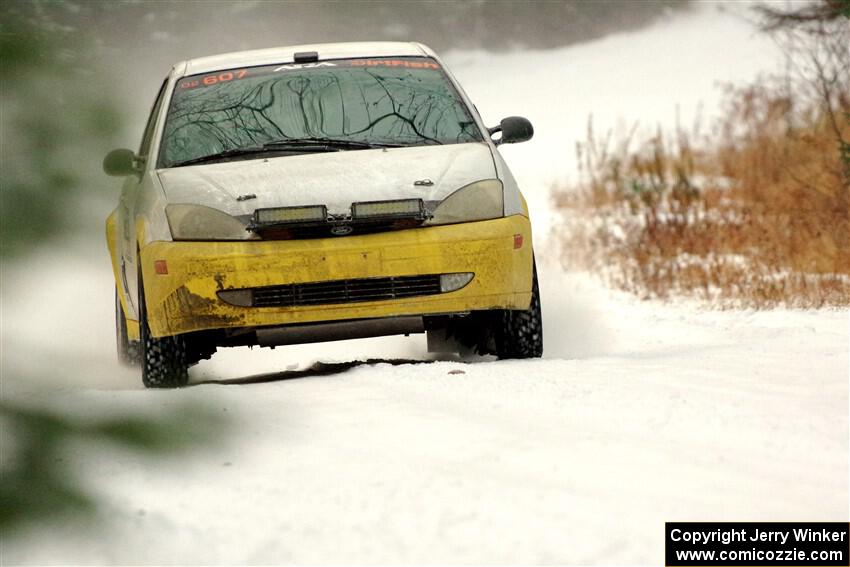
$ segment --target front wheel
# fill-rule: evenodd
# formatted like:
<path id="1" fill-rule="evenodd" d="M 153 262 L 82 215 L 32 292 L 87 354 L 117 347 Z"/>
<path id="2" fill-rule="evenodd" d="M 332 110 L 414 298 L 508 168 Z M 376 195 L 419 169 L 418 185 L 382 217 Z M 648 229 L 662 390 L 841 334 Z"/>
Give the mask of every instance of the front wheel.
<path id="1" fill-rule="evenodd" d="M 533 263 L 532 295 L 531 302 L 528 310 L 504 310 L 500 312 L 495 324 L 494 334 L 496 355 L 501 359 L 511 359 L 538 358 L 542 356 L 543 345 L 542 314 L 536 267 Z"/>
<path id="2" fill-rule="evenodd" d="M 139 320 L 141 340 L 141 354 L 142 380 L 144 385 L 149 388 L 175 388 L 185 386 L 188 382 L 188 361 L 186 343 L 185 338 L 179 335 L 157 338 L 152 336 L 149 328 L 144 297 L 144 287 L 140 277 L 139 282 Z"/>

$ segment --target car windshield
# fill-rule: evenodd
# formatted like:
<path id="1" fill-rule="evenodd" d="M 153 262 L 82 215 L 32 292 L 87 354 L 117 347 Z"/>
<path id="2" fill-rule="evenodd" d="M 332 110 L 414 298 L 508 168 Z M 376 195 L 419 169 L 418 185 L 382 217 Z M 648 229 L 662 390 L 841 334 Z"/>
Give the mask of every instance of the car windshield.
<path id="1" fill-rule="evenodd" d="M 429 58 L 374 58 L 338 60 L 242 68 L 184 77 L 178 81 L 171 99 L 159 153 L 159 167 L 167 167 L 224 154 L 228 159 L 245 149 L 247 157 L 260 157 L 262 151 L 305 151 L 305 142 L 334 143 L 334 150 L 387 146 L 466 143 L 483 139 L 467 108 L 437 62 Z"/>

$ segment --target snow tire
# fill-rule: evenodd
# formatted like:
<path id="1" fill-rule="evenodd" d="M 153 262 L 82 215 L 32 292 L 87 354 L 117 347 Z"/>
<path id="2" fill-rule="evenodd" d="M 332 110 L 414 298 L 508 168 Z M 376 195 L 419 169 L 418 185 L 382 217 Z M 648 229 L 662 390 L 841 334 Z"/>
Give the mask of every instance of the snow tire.
<path id="1" fill-rule="evenodd" d="M 187 348 L 185 338 L 179 335 L 156 338 L 152 336 L 149 328 L 144 298 L 144 288 L 140 277 L 139 284 L 139 290 L 142 382 L 148 388 L 176 388 L 185 386 L 188 382 L 188 363 Z"/>
<path id="2" fill-rule="evenodd" d="M 536 265 L 532 265 L 532 293 L 531 304 L 528 310 L 505 310 L 500 313 L 501 317 L 495 332 L 496 355 L 501 359 L 514 359 L 537 358 L 542 357 L 543 345 L 542 312 L 537 278 Z"/>

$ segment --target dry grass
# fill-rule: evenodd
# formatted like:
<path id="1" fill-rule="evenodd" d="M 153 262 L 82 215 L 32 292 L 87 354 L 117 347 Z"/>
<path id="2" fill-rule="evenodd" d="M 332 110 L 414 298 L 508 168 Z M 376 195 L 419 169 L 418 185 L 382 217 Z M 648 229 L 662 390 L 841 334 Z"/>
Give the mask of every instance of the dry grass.
<path id="1" fill-rule="evenodd" d="M 578 145 L 581 179 L 579 187 L 554 192 L 553 199 L 563 221 L 555 227 L 565 265 L 597 271 L 612 285 L 647 297 L 691 296 L 722 306 L 770 307 L 780 305 L 799 307 L 850 306 L 850 161 L 841 140 L 850 140 L 850 101 L 838 96 L 837 111 L 828 112 L 815 103 L 796 109 L 793 98 L 782 95 L 782 89 L 763 83 L 740 90 L 728 90 L 724 118 L 705 136 L 697 128 L 668 135 L 661 133 L 637 145 L 632 132 L 615 145 L 610 135 L 600 140 L 589 124 L 586 142 Z"/>

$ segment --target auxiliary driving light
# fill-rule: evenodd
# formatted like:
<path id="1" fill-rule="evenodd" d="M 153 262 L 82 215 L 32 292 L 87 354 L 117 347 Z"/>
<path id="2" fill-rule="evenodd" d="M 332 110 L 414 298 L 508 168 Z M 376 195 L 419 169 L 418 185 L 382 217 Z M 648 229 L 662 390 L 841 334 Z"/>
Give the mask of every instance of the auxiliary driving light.
<path id="1" fill-rule="evenodd" d="M 462 273 L 444 274 L 440 276 L 440 282 L 441 292 L 445 293 L 448 292 L 455 291 L 464 287 L 472 280 L 474 275 L 473 273 L 466 272 Z"/>
<path id="2" fill-rule="evenodd" d="M 230 290 L 222 290 L 217 292 L 218 297 L 223 301 L 236 306 L 247 307 L 251 307 L 253 304 L 253 291 L 250 289 L 232 289 Z"/>
<path id="3" fill-rule="evenodd" d="M 257 209 L 254 211 L 254 225 L 277 225 L 298 223 L 319 222 L 323 222 L 327 220 L 327 208 L 323 205 L 315 205 L 311 206 L 297 206 Z"/>
<path id="4" fill-rule="evenodd" d="M 422 199 L 403 199 L 399 200 L 390 200 L 359 202 L 352 203 L 351 208 L 353 219 L 357 220 L 379 218 L 407 218 L 414 217 L 422 219 L 426 218 L 426 210 Z"/>

